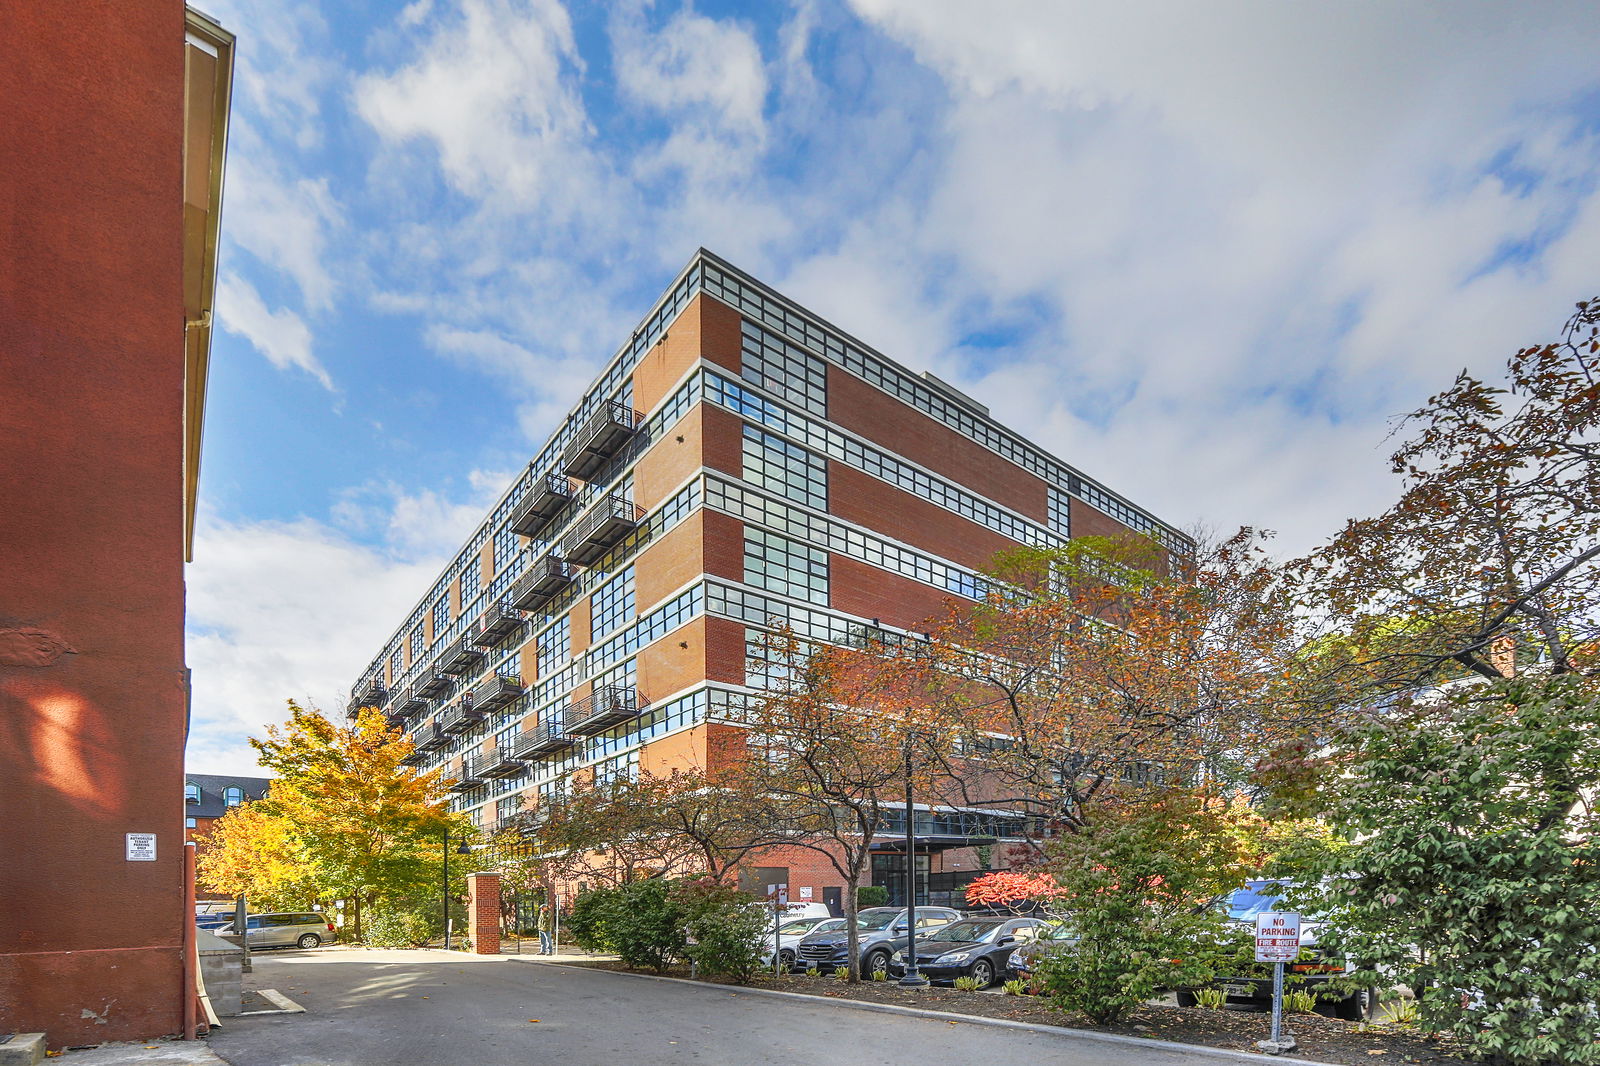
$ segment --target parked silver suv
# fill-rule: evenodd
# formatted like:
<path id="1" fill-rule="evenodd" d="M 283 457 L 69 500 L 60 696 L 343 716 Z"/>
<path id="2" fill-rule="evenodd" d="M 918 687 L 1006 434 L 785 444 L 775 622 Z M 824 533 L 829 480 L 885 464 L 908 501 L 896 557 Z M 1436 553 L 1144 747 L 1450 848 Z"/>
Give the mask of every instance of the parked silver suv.
<path id="1" fill-rule="evenodd" d="M 296 947 L 308 949 L 336 939 L 335 927 L 325 914 L 313 912 L 284 912 L 248 916 L 246 941 L 252 950 L 275 947 Z"/>

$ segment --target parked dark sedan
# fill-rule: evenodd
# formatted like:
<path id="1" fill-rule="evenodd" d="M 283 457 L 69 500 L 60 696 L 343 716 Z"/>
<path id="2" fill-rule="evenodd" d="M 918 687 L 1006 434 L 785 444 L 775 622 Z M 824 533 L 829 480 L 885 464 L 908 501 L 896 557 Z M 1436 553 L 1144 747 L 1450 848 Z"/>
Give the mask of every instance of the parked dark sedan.
<path id="1" fill-rule="evenodd" d="M 1045 923 L 1037 919 L 994 916 L 964 919 L 953 923 L 915 940 L 918 970 L 931 981 L 950 981 L 966 975 L 976 979 L 982 988 L 988 988 L 1006 969 L 1006 961 L 1019 944 L 1033 940 Z M 892 976 L 901 976 L 906 970 L 905 951 L 896 951 L 890 960 L 889 971 Z"/>

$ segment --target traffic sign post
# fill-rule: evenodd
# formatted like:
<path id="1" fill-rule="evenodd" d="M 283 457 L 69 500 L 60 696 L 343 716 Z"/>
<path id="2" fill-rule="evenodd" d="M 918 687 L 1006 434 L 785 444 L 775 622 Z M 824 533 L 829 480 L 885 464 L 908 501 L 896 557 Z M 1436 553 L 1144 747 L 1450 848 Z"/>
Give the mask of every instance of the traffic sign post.
<path id="1" fill-rule="evenodd" d="M 1269 1040 L 1257 1042 L 1257 1046 L 1269 1054 L 1278 1054 L 1292 1050 L 1298 1045 L 1295 1037 L 1282 1031 L 1284 979 L 1284 966 L 1295 959 L 1299 954 L 1301 918 L 1297 912 L 1260 912 L 1256 917 L 1255 936 L 1255 959 L 1259 962 L 1271 962 L 1274 967 L 1271 1036 Z"/>
<path id="2" fill-rule="evenodd" d="M 773 936 L 774 952 L 774 973 L 776 977 L 782 977 L 782 953 L 779 932 L 782 916 L 786 913 L 788 901 L 788 887 L 786 883 L 767 885 L 767 892 L 774 914 L 774 932 Z"/>

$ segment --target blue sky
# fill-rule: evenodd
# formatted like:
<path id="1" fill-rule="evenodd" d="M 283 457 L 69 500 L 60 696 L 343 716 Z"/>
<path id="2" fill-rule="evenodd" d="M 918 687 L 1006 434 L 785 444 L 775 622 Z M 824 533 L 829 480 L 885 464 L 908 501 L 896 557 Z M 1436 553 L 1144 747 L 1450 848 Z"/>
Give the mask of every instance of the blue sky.
<path id="1" fill-rule="evenodd" d="M 1590 4 L 965 3 L 955 0 L 565 5 L 557 1 L 207 0 L 240 42 L 196 561 L 189 570 L 194 718 L 188 765 L 196 772 L 246 771 L 254 761 L 245 743 L 293 697 L 332 707 L 402 614 L 698 245 L 717 251 L 895 358 L 958 383 L 1013 425 L 1179 526 L 1275 528 L 1286 551 L 1301 550 L 1394 495 L 1383 458 L 1391 417 L 1414 407 L 1465 365 L 1489 373 L 1516 346 L 1551 336 L 1576 300 L 1599 293 L 1600 10 Z"/>

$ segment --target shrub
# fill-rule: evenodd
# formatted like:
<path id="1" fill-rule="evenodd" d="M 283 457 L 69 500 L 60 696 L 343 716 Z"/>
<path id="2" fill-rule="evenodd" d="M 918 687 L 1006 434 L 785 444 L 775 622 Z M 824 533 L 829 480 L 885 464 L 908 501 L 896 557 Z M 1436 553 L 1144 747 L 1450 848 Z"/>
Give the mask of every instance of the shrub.
<path id="1" fill-rule="evenodd" d="M 955 979 L 953 984 L 956 989 L 966 991 L 980 991 L 981 985 L 977 978 L 969 976 L 963 976 Z"/>
<path id="2" fill-rule="evenodd" d="M 880 969 L 875 969 L 871 975 L 871 980 L 876 981 L 886 981 L 888 978 L 888 974 L 886 970 Z"/>
<path id="3" fill-rule="evenodd" d="M 430 941 L 437 925 L 437 920 L 430 920 L 429 916 L 413 911 L 380 911 L 367 918 L 363 932 L 367 946 L 390 948 L 405 948 L 426 946 Z"/>
<path id="4" fill-rule="evenodd" d="M 858 908 L 862 908 L 887 905 L 889 897 L 888 890 L 885 886 L 861 886 L 856 889 Z"/>
<path id="5" fill-rule="evenodd" d="M 833 975 L 836 980 L 844 981 L 849 979 L 849 966 L 838 966 L 833 970 Z"/>
<path id="6" fill-rule="evenodd" d="M 1197 990 L 1194 994 L 1198 1006 L 1211 1010 L 1221 1010 L 1226 1004 L 1226 992 L 1218 988 L 1206 988 Z"/>
<path id="7" fill-rule="evenodd" d="M 766 936 L 771 924 L 770 914 L 753 896 L 708 878 L 683 882 L 674 888 L 669 902 L 681 909 L 688 935 L 693 942 L 685 945 L 684 954 L 695 961 L 702 972 L 729 978 L 740 984 L 747 983 L 758 971 L 768 968 L 770 957 L 766 949 Z"/>
<path id="8" fill-rule="evenodd" d="M 1120 1020 L 1162 989 L 1211 985 L 1222 962 L 1239 956 L 1245 938 L 1241 931 L 1230 929 L 1222 913 L 1203 904 L 1241 881 L 1249 868 L 1227 809 L 1194 792 L 1176 789 L 1141 793 L 1127 801 L 1100 804 L 1094 821 L 1053 845 L 1051 867 L 1063 890 L 1059 905 L 1080 939 L 1041 958 L 1038 985 L 1060 1008 L 1079 1012 L 1102 1024 Z"/>
<path id="9" fill-rule="evenodd" d="M 1028 990 L 1027 982 L 1020 979 L 1012 979 L 1005 982 L 1003 986 L 1004 994 L 1012 996 L 1021 996 L 1027 994 Z"/>
<path id="10" fill-rule="evenodd" d="M 562 931 L 585 950 L 593 952 L 614 952 L 616 947 L 611 936 L 610 916 L 616 901 L 617 889 L 596 888 L 580 894 L 573 903 L 569 914 L 564 916 Z"/>
<path id="11" fill-rule="evenodd" d="M 821 976 L 821 972 L 818 967 L 812 966 L 805 971 L 808 977 L 816 978 Z"/>
<path id="12" fill-rule="evenodd" d="M 1317 998 L 1313 993 L 1302 990 L 1285 991 L 1283 998 L 1284 1010 L 1293 1013 L 1311 1013 L 1315 1009 Z"/>
<path id="13" fill-rule="evenodd" d="M 654 878 L 632 883 L 615 890 L 611 902 L 604 907 L 603 930 L 622 962 L 631 968 L 648 967 L 663 973 L 673 961 L 684 956 L 686 911 L 673 897 L 673 884 L 663 879 Z"/>

